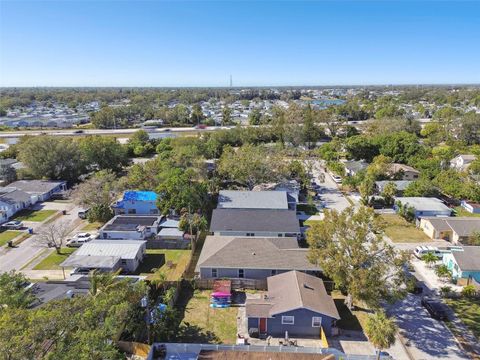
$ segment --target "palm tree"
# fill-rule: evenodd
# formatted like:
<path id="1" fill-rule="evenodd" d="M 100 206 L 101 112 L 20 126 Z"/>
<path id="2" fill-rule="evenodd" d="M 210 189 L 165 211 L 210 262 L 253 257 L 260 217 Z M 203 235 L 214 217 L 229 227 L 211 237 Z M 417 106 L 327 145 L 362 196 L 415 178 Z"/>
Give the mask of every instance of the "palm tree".
<path id="1" fill-rule="evenodd" d="M 429 252 L 422 256 L 422 259 L 430 268 L 434 262 L 435 263 L 438 259 L 433 253 Z"/>
<path id="2" fill-rule="evenodd" d="M 393 319 L 387 317 L 384 311 L 379 311 L 369 317 L 366 325 L 365 332 L 367 336 L 370 341 L 377 349 L 377 359 L 381 358 L 380 357 L 381 350 L 388 348 L 395 343 L 395 336 L 397 331 L 397 327 Z"/>
<path id="3" fill-rule="evenodd" d="M 120 269 L 115 272 L 99 272 L 98 270 L 94 270 L 89 273 L 90 287 L 89 294 L 94 298 L 99 292 L 104 291 L 110 288 L 115 282 L 116 278 L 120 273 L 122 269 Z"/>

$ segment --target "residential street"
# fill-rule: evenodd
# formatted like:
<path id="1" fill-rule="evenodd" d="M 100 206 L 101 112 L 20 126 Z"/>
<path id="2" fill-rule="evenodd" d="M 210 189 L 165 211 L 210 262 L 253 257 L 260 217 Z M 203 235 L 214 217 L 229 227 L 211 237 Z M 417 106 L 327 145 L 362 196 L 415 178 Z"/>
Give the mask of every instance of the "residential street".
<path id="1" fill-rule="evenodd" d="M 421 296 L 409 294 L 405 299 L 387 308 L 389 315 L 395 316 L 401 334 L 406 342 L 406 346 L 414 360 L 447 359 L 470 359 L 459 347 L 455 339 L 449 330 L 443 322 L 433 319 L 423 307 L 421 304 Z M 390 352 L 394 355 L 393 351 Z"/>
<path id="2" fill-rule="evenodd" d="M 15 248 L 10 248 L 4 247 L 0 249 L 0 272 L 6 272 L 14 269 L 18 270 L 34 258 L 46 248 L 41 246 L 37 242 L 39 231 L 47 225 L 31 222 L 25 222 L 25 225 L 33 228 L 34 232 L 32 236 L 21 243 Z M 60 216 L 53 221 L 58 222 L 66 222 L 72 232 L 82 221 L 78 218 L 78 212 L 80 208 L 72 203 L 45 203 L 37 204 L 45 209 L 67 210 L 67 215 Z"/>
<path id="3" fill-rule="evenodd" d="M 338 211 L 342 211 L 351 205 L 345 197 L 340 191 L 336 183 L 328 173 L 325 173 L 324 182 L 319 182 L 319 177 L 323 171 L 320 162 L 314 160 L 312 170 L 315 182 L 316 182 L 325 189 L 321 195 L 322 199 L 325 204 L 327 209 L 334 209 Z"/>

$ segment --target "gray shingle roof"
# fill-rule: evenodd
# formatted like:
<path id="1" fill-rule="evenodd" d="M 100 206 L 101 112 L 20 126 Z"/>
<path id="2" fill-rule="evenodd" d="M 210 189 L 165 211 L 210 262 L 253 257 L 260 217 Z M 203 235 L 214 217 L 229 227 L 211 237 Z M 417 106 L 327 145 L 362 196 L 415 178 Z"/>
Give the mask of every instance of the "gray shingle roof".
<path id="1" fill-rule="evenodd" d="M 31 201 L 31 196 L 25 192 L 20 190 L 13 190 L 9 188 L 2 188 L 5 189 L 9 189 L 8 191 L 1 193 L 0 194 L 0 201 L 2 201 L 9 204 L 24 203 Z"/>
<path id="2" fill-rule="evenodd" d="M 461 270 L 464 271 L 480 271 L 480 246 L 467 246 L 463 248 L 463 251 L 452 251 L 452 254 Z"/>
<path id="3" fill-rule="evenodd" d="M 208 236 L 205 241 L 197 266 L 197 272 L 202 267 L 257 269 L 298 270 L 320 270 L 318 266 L 311 264 L 307 258 L 308 249 L 299 249 L 296 239 L 286 240 L 282 238 L 240 237 Z M 290 247 L 286 242 L 290 242 Z"/>
<path id="4" fill-rule="evenodd" d="M 14 187 L 20 190 L 24 191 L 28 193 L 38 193 L 42 194 L 51 191 L 60 185 L 66 183 L 63 181 L 58 181 L 36 180 L 19 180 L 9 184 L 9 187 Z"/>
<path id="5" fill-rule="evenodd" d="M 224 190 L 219 192 L 218 203 L 217 208 L 246 209 L 282 209 L 287 210 L 288 206 L 287 195 L 286 191 L 244 191 Z"/>
<path id="6" fill-rule="evenodd" d="M 340 319 L 339 315 L 333 300 L 327 293 L 323 282 L 320 278 L 297 271 L 292 271 L 273 276 L 267 278 L 268 288 L 268 297 L 259 301 L 254 299 L 247 301 L 246 308 L 247 316 L 267 315 L 264 317 L 269 317 L 297 309 L 303 308 L 338 319 Z"/>
<path id="7" fill-rule="evenodd" d="M 233 209 L 213 209 L 210 232 L 223 231 L 254 231 L 277 232 L 300 233 L 299 222 L 296 216 L 296 212 L 288 210 L 263 210 Z"/>

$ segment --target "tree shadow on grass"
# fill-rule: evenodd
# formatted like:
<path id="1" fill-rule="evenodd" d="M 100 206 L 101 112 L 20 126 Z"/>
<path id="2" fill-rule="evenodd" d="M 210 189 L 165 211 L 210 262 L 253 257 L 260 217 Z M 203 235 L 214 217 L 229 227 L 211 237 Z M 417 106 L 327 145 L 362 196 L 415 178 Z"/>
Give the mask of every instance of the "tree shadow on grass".
<path id="1" fill-rule="evenodd" d="M 187 343 L 219 343 L 221 342 L 219 338 L 213 332 L 208 330 L 206 331 L 200 327 L 187 322 L 180 325 L 178 330 L 177 337 L 177 341 Z"/>
<path id="2" fill-rule="evenodd" d="M 134 273 L 136 275 L 138 275 L 142 273 L 149 273 L 154 272 L 154 269 L 158 269 L 162 267 L 165 263 L 166 262 L 165 258 L 165 254 L 161 253 L 162 254 L 147 254 L 144 259 L 140 265 Z"/>

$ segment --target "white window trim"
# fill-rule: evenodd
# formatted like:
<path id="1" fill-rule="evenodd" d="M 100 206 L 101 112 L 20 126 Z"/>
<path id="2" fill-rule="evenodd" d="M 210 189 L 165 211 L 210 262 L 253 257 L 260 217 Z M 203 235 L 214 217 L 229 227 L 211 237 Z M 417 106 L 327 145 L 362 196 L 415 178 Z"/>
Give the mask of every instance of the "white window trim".
<path id="1" fill-rule="evenodd" d="M 282 316 L 281 323 L 284 325 L 294 325 L 295 321 L 295 317 L 293 316 Z M 288 323 L 287 318 L 291 318 L 292 320 L 290 323 L 289 321 Z"/>
<path id="2" fill-rule="evenodd" d="M 218 278 L 218 269 L 214 268 L 211 268 L 211 276 L 216 278 L 217 276 Z M 215 270 L 216 274 L 215 277 L 213 274 Z"/>
<path id="3" fill-rule="evenodd" d="M 322 317 L 312 317 L 312 327 L 321 327 L 322 323 Z M 319 321 L 318 320 L 318 318 L 320 323 L 319 325 L 315 325 L 315 320 Z"/>
<path id="4" fill-rule="evenodd" d="M 245 278 L 245 270 L 243 269 L 238 269 L 237 274 L 238 278 L 244 278 Z M 243 273 L 243 276 L 241 277 L 240 275 L 240 271 L 244 272 Z"/>

